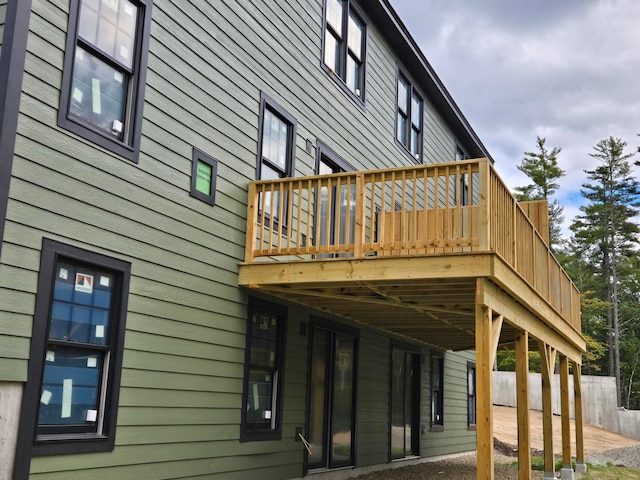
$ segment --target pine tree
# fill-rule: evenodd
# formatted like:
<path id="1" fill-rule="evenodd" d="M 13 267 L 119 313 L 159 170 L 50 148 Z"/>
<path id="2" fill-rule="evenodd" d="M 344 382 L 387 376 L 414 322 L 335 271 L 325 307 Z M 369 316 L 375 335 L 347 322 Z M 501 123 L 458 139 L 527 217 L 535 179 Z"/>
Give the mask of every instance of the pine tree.
<path id="1" fill-rule="evenodd" d="M 595 153 L 588 154 L 601 163 L 593 170 L 585 170 L 587 177 L 592 183 L 584 183 L 581 192 L 588 202 L 585 206 L 580 207 L 582 215 L 577 216 L 571 226 L 580 254 L 589 259 L 600 279 L 602 299 L 607 302 L 607 317 L 609 349 L 609 374 L 616 377 L 618 404 L 622 406 L 620 366 L 620 337 L 621 331 L 620 304 L 625 283 L 628 278 L 628 269 L 624 268 L 638 244 L 639 225 L 630 220 L 638 213 L 640 186 L 632 175 L 629 160 L 633 155 L 623 153 L 627 143 L 618 138 L 610 137 L 594 146 Z"/>
<path id="2" fill-rule="evenodd" d="M 563 208 L 557 200 L 550 200 L 560 186 L 558 181 L 566 172 L 559 167 L 557 158 L 562 149 L 558 147 L 553 147 L 550 152 L 545 146 L 546 139 L 538 136 L 536 143 L 539 152 L 524 152 L 525 157 L 517 168 L 531 179 L 533 183 L 528 185 L 515 188 L 517 201 L 526 201 L 545 200 L 549 202 L 549 235 L 551 247 L 555 247 L 560 243 L 561 235 L 561 225 L 564 219 L 563 215 Z"/>

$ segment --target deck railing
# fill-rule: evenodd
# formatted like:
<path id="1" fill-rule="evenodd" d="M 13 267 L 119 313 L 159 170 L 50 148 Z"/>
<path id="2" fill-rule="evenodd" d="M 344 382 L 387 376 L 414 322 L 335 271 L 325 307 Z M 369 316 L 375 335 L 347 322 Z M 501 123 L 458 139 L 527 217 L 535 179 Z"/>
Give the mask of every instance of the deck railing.
<path id="1" fill-rule="evenodd" d="M 545 298 L 568 323 L 580 331 L 579 292 L 552 254 L 543 236 L 539 233 L 486 158 L 442 164 L 435 164 L 393 169 L 341 173 L 328 175 L 255 181 L 249 183 L 246 262 L 267 261 L 309 260 L 346 257 L 431 255 L 493 252 L 501 256 L 513 269 Z"/>

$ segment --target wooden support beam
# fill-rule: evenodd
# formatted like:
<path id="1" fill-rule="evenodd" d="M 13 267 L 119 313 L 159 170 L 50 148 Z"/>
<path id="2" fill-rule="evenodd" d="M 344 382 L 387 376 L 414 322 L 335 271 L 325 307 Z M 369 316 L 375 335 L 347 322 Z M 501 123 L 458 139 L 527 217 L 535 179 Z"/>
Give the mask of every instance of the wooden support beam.
<path id="1" fill-rule="evenodd" d="M 516 373 L 517 403 L 518 447 L 518 478 L 523 479 L 527 479 L 531 477 L 531 461 L 529 399 L 529 353 L 528 344 L 529 340 L 527 332 L 523 332 L 517 335 L 515 347 Z"/>
<path id="2" fill-rule="evenodd" d="M 495 365 L 497 350 L 499 344 L 500 336 L 504 319 L 503 315 L 499 315 L 492 319 L 491 326 L 491 366 Z"/>
<path id="3" fill-rule="evenodd" d="M 560 355 L 560 383 L 561 405 L 562 456 L 563 464 L 561 472 L 561 478 L 573 478 L 573 474 L 571 454 L 570 414 L 569 378 L 569 359 L 564 355 Z"/>
<path id="4" fill-rule="evenodd" d="M 574 396 L 575 425 L 576 443 L 576 473 L 586 473 L 587 469 L 585 461 L 584 436 L 583 429 L 583 407 L 582 400 L 581 377 L 581 365 L 573 361 Z"/>
<path id="5" fill-rule="evenodd" d="M 477 428 L 476 432 L 477 444 L 477 480 L 494 480 L 493 414 L 492 385 L 492 368 L 496 353 L 494 345 L 498 346 L 495 338 L 499 336 L 499 330 L 502 324 L 502 320 L 494 320 L 491 308 L 476 305 L 476 408 Z M 493 329 L 498 329 L 497 334 Z"/>
<path id="6" fill-rule="evenodd" d="M 528 332 L 529 336 L 548 345 L 553 345 L 555 349 L 561 351 L 571 359 L 575 361 L 581 361 L 582 352 L 586 347 L 579 346 L 574 342 L 570 332 L 557 331 L 548 327 L 549 322 L 559 324 L 564 320 L 552 315 L 544 321 L 519 303 L 493 282 L 482 279 L 478 279 L 477 295 L 476 302 L 500 312 L 510 324 L 519 329 Z M 570 336 L 565 336 L 566 332 Z"/>
<path id="7" fill-rule="evenodd" d="M 544 469 L 543 479 L 555 479 L 555 467 L 553 445 L 553 411 L 552 396 L 553 374 L 555 366 L 556 354 L 556 350 L 543 342 L 539 342 L 539 349 L 541 360 L 542 398 L 543 417 Z"/>

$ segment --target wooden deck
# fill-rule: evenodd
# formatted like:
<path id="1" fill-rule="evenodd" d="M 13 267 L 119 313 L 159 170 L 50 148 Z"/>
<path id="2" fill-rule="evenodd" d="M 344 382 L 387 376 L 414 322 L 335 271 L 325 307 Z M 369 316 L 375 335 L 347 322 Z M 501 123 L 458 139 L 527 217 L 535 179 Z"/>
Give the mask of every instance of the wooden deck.
<path id="1" fill-rule="evenodd" d="M 322 311 L 444 349 L 474 349 L 476 353 L 477 428 L 478 479 L 493 479 L 493 435 L 491 373 L 498 347 L 515 349 L 518 407 L 519 478 L 530 478 L 530 452 L 528 374 L 529 350 L 540 351 L 542 362 L 546 476 L 554 476 L 551 398 L 551 375 L 560 360 L 563 433 L 562 443 L 564 468 L 571 468 L 571 443 L 567 426 L 569 421 L 569 367 L 573 366 L 576 425 L 576 463 L 584 467 L 580 381 L 580 367 L 586 346 L 580 327 L 580 298 L 578 290 L 553 256 L 548 245 L 548 220 L 545 205 L 533 203 L 519 205 L 486 158 L 452 163 L 342 174 L 250 182 L 249 189 L 245 261 L 239 266 L 239 284 Z"/>
<path id="2" fill-rule="evenodd" d="M 251 182 L 249 186 L 247 236 L 245 262 L 240 266 L 239 283 L 324 311 L 448 349 L 475 348 L 475 318 L 480 280 L 488 282 L 481 290 L 494 292 L 494 301 L 507 303 L 515 316 L 504 326 L 499 344 L 513 346 L 524 317 L 538 340 L 566 344 L 572 358 L 578 358 L 585 345 L 580 332 L 579 292 L 553 256 L 548 246 L 548 227 L 545 207 L 534 204 L 519 205 L 486 158 L 459 162 L 363 172 Z"/>

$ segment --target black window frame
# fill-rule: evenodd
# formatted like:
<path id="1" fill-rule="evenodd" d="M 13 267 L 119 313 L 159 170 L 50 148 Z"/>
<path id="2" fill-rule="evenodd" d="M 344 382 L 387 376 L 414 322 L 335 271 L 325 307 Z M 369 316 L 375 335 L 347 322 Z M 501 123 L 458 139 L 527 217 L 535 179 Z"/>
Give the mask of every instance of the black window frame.
<path id="1" fill-rule="evenodd" d="M 191 186 L 190 195 L 210 205 L 215 205 L 218 161 L 214 158 L 198 149 L 193 146 L 192 159 Z M 203 163 L 211 167 L 210 192 L 209 194 L 202 192 L 196 188 L 198 171 L 198 163 Z"/>
<path id="2" fill-rule="evenodd" d="M 395 142 L 411 159 L 415 164 L 423 164 L 424 123 L 425 104 L 423 95 L 409 75 L 404 72 L 399 65 L 397 68 L 396 87 L 395 106 Z M 414 95 L 419 99 L 420 109 L 420 124 L 418 134 L 418 152 L 414 153 L 411 149 L 411 133 L 416 130 L 413 123 L 412 118 L 413 99 Z M 407 86 L 408 102 L 408 112 L 403 112 L 398 104 L 398 98 L 401 80 Z M 405 132 L 402 141 L 398 139 L 399 133 L 398 125 L 401 116 L 405 126 Z"/>
<path id="3" fill-rule="evenodd" d="M 133 162 L 138 164 L 139 158 L 148 55 L 151 21 L 152 0 L 129 0 L 138 7 L 137 34 L 134 40 L 134 54 L 132 66 L 129 70 L 106 53 L 79 37 L 79 24 L 81 0 L 70 0 L 69 20 L 62 78 L 60 101 L 58 115 L 58 126 Z M 71 92 L 73 84 L 73 72 L 77 46 L 81 48 L 96 58 L 121 72 L 129 77 L 128 87 L 125 92 L 125 133 L 122 140 L 92 125 L 81 117 L 70 112 Z"/>
<path id="4" fill-rule="evenodd" d="M 476 414 L 476 389 L 477 385 L 476 380 L 476 364 L 473 362 L 467 362 L 467 425 L 469 430 L 476 430 L 477 421 Z M 472 375 L 473 381 L 473 386 L 472 384 L 472 380 L 470 375 Z"/>
<path id="5" fill-rule="evenodd" d="M 309 459 L 309 452 L 305 449 L 304 456 L 304 465 L 303 469 L 305 476 L 311 471 L 328 471 L 342 469 L 356 466 L 358 455 L 358 447 L 357 434 L 359 422 L 359 412 L 357 408 L 359 395 L 360 341 L 361 333 L 359 328 L 350 326 L 321 317 L 311 316 L 310 331 L 308 346 L 306 420 L 306 434 L 310 436 L 310 426 L 312 419 L 312 398 L 314 335 L 320 330 L 329 334 L 331 341 L 327 352 L 326 372 L 334 372 L 333 366 L 335 362 L 335 346 L 336 338 L 340 336 L 349 336 L 353 342 L 353 368 L 351 408 L 352 416 L 350 427 L 351 431 L 350 443 L 352 447 L 350 451 L 350 459 L 342 461 L 335 461 L 332 457 L 331 448 L 323 449 L 322 465 L 311 465 Z M 327 389 L 324 395 L 323 425 L 324 433 L 322 444 L 329 447 L 332 428 L 332 416 L 333 408 L 326 405 L 334 403 L 334 396 L 332 383 L 336 375 L 326 375 L 325 378 Z"/>
<path id="6" fill-rule="evenodd" d="M 463 206 L 467 206 L 470 204 L 469 195 L 469 179 L 467 173 L 462 173 L 460 176 L 460 181 L 456 188 L 460 188 L 461 204 Z M 467 154 L 464 151 L 460 146 L 461 145 L 456 145 L 454 156 L 456 162 L 463 161 L 468 158 Z"/>
<path id="7" fill-rule="evenodd" d="M 247 316 L 247 324 L 243 386 L 241 421 L 240 430 L 240 442 L 279 440 L 282 438 L 283 408 L 283 399 L 284 385 L 286 332 L 288 321 L 288 311 L 286 307 L 259 299 L 250 297 L 248 301 Z M 274 363 L 274 369 L 277 374 L 276 384 L 272 391 L 272 401 L 275 408 L 275 419 L 272 423 L 273 427 L 268 429 L 260 428 L 251 428 L 248 424 L 247 411 L 249 399 L 249 384 L 251 368 L 251 324 L 253 314 L 260 311 L 277 316 L 279 320 L 278 324 L 276 356 Z"/>
<path id="8" fill-rule="evenodd" d="M 262 179 L 262 171 L 263 165 L 280 173 L 279 178 L 285 178 L 294 176 L 295 168 L 297 129 L 297 119 L 266 93 L 261 91 L 258 134 L 257 153 L 256 179 Z M 273 115 L 288 125 L 287 140 L 286 165 L 284 169 L 264 157 L 263 152 L 263 135 L 265 116 L 267 109 Z M 282 224 L 286 227 L 287 211 L 286 193 L 284 198 L 279 200 L 284 202 Z M 265 218 L 275 226 L 278 221 L 277 214 L 265 213 Z"/>
<path id="9" fill-rule="evenodd" d="M 327 0 L 324 0 L 323 13 L 322 51 L 321 66 L 340 87 L 345 92 L 361 106 L 364 106 L 366 97 L 367 46 L 368 28 L 368 24 L 363 14 L 355 5 L 353 0 L 344 0 L 344 7 L 342 19 L 342 28 L 343 34 L 341 39 L 337 39 L 337 33 L 327 21 Z M 347 57 L 350 56 L 348 42 L 348 27 L 350 14 L 357 18 L 362 26 L 361 62 L 359 62 L 361 74 L 358 79 L 359 85 L 355 88 L 360 90 L 360 94 L 352 90 L 347 86 L 346 79 L 346 68 Z M 338 71 L 336 71 L 325 63 L 325 51 L 327 43 L 326 38 L 327 33 L 336 38 L 339 48 L 339 62 Z"/>
<path id="10" fill-rule="evenodd" d="M 390 348 L 389 397 L 389 461 L 411 458 L 420 456 L 420 423 L 421 419 L 420 415 L 421 393 L 421 371 L 422 353 L 419 347 L 404 343 L 396 340 L 392 340 Z M 414 396 L 408 400 L 413 411 L 413 421 L 411 437 L 412 448 L 416 451 L 411 456 L 403 455 L 394 455 L 392 449 L 393 444 L 391 439 L 393 422 L 392 418 L 393 412 L 393 389 L 394 371 L 393 356 L 396 351 L 411 356 L 412 367 L 415 371 L 411 379 L 414 384 Z M 405 395 L 405 409 L 407 399 Z"/>
<path id="11" fill-rule="evenodd" d="M 432 353 L 431 356 L 431 425 L 431 431 L 444 431 L 444 384 L 445 356 L 440 353 Z M 436 383 L 436 377 L 440 380 Z M 436 392 L 440 393 L 436 398 Z M 439 391 L 437 388 L 439 382 Z"/>
<path id="12" fill-rule="evenodd" d="M 129 262 L 49 239 L 44 237 L 42 248 L 33 324 L 27 382 L 24 391 L 18 437 L 16 469 L 29 469 L 30 456 L 113 451 L 114 449 L 122 367 L 131 266 Z M 67 427 L 49 428 L 47 435 L 38 431 L 38 417 L 47 347 L 52 341 L 49 337 L 54 283 L 56 279 L 58 260 L 112 273 L 115 279 L 111 308 L 113 325 L 109 329 L 108 368 L 102 374 L 103 389 L 101 405 L 104 411 L 97 415 L 103 419 L 102 425 L 97 424 L 94 432 L 70 432 Z M 75 343 L 69 347 L 82 348 L 83 344 Z"/>

